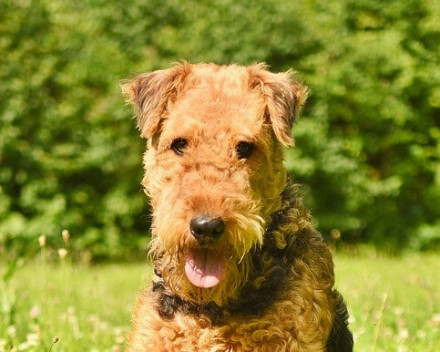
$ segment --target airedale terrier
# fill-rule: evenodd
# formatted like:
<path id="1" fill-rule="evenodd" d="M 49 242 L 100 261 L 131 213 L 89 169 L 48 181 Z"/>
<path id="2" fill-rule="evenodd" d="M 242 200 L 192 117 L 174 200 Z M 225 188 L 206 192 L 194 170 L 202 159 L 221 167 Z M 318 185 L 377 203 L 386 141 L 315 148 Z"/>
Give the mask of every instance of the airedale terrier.
<path id="1" fill-rule="evenodd" d="M 331 254 L 320 235 L 312 226 L 310 216 L 298 196 L 297 188 L 289 179 L 283 164 L 283 145 L 292 145 L 291 127 L 307 95 L 307 89 L 292 79 L 292 73 L 270 73 L 262 63 L 248 67 L 182 63 L 168 69 L 140 75 L 123 85 L 123 91 L 134 106 L 141 135 L 148 140 L 144 161 L 145 175 L 142 182 L 153 208 L 151 255 L 155 273 L 151 285 L 138 299 L 128 352 L 165 351 L 191 352 L 196 351 L 267 351 L 352 351 L 353 340 L 347 325 L 348 313 L 342 297 L 334 288 L 334 274 Z"/>

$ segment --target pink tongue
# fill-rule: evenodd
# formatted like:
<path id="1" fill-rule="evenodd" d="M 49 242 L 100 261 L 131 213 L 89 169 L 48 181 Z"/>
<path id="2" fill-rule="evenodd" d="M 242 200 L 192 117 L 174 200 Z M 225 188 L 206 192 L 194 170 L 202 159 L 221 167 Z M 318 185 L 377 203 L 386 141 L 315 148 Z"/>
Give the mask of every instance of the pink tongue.
<path id="1" fill-rule="evenodd" d="M 220 256 L 211 250 L 205 249 L 198 249 L 189 251 L 186 258 L 185 268 L 185 272 L 190 282 L 194 285 L 201 288 L 209 288 L 215 286 L 221 281 L 224 271 L 224 262 L 221 256 Z"/>

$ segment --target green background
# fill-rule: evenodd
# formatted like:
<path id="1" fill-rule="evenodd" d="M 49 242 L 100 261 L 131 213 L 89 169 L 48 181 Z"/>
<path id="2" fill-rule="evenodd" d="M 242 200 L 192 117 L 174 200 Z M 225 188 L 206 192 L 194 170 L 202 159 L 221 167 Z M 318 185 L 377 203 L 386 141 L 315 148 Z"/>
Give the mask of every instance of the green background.
<path id="1" fill-rule="evenodd" d="M 37 238 L 44 233 L 50 246 L 62 245 L 61 230 L 68 229 L 71 235 L 71 248 L 78 258 L 129 260 L 144 256 L 149 223 L 148 202 L 141 189 L 143 140 L 139 138 L 132 115 L 119 90 L 119 81 L 140 72 L 169 67 L 172 62 L 181 61 L 249 64 L 264 61 L 276 72 L 294 67 L 312 92 L 299 122 L 293 127 L 297 146 L 287 151 L 286 164 L 294 179 L 300 182 L 319 229 L 326 236 L 340 233 L 344 245 L 370 243 L 384 250 L 395 252 L 405 248 L 432 250 L 440 248 L 440 3 L 436 0 L 412 1 L 389 0 L 293 1 L 262 0 L 252 1 L 106 0 L 0 0 L 0 255 L 15 256 L 38 251 Z"/>

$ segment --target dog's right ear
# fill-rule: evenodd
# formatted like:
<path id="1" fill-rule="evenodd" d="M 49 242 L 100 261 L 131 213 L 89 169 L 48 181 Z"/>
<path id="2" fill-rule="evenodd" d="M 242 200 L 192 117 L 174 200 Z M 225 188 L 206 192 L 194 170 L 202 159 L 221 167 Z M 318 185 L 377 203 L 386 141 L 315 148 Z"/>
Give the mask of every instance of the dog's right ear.
<path id="1" fill-rule="evenodd" d="M 147 138 L 151 138 L 160 131 L 161 125 L 167 111 L 168 103 L 174 99 L 185 77 L 189 72 L 191 65 L 184 63 L 165 70 L 159 70 L 144 74 L 138 75 L 134 79 L 124 82 L 121 86 L 123 94 L 127 97 L 127 102 L 134 105 L 135 113 L 137 120 L 137 125 L 141 133 L 141 137 Z"/>

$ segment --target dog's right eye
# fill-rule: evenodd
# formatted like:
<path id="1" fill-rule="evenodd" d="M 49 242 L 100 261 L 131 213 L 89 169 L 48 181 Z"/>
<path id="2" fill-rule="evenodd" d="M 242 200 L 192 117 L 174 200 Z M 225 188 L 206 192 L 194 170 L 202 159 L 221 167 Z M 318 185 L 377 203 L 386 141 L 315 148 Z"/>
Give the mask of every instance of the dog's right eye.
<path id="1" fill-rule="evenodd" d="M 183 155 L 183 151 L 188 144 L 187 140 L 182 138 L 178 138 L 174 140 L 171 145 L 171 149 L 173 150 L 176 155 L 181 156 Z"/>

